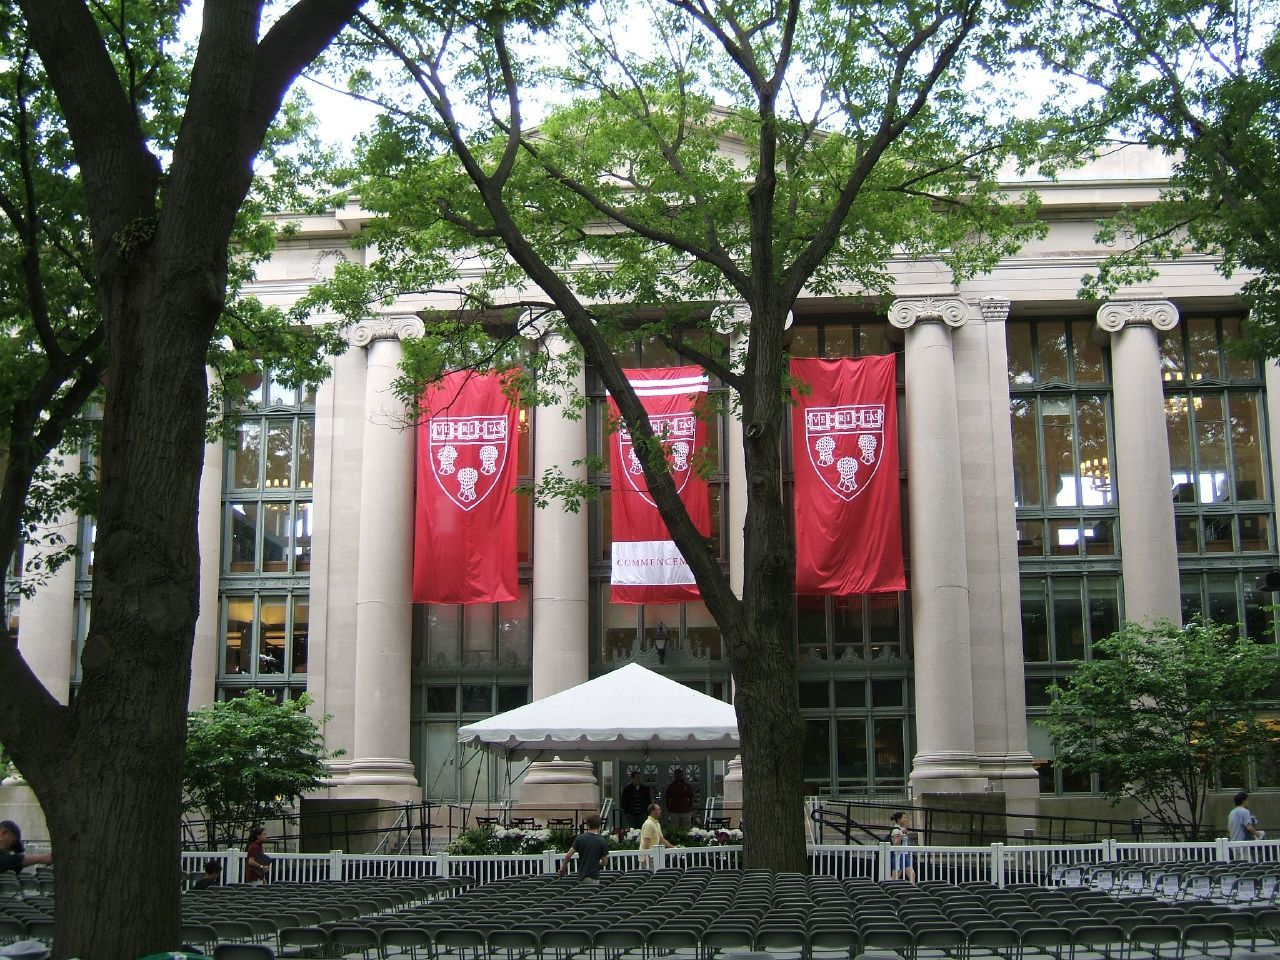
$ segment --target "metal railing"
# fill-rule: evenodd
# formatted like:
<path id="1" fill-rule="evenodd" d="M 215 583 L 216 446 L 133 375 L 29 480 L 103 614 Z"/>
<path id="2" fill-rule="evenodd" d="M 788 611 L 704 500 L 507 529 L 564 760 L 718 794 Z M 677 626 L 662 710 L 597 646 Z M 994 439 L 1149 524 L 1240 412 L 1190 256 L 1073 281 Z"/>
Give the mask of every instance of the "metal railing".
<path id="1" fill-rule="evenodd" d="M 1015 882 L 1052 886 L 1064 867 L 1135 863 L 1152 865 L 1167 862 L 1280 864 L 1280 841 L 1134 842 L 1109 839 L 1094 843 L 1009 845 L 999 842 L 983 846 L 921 845 L 903 849 L 882 841 L 875 845 L 810 845 L 808 849 L 810 872 L 817 875 L 887 879 L 891 876 L 894 854 L 909 852 L 919 881 L 980 882 L 1002 887 Z M 273 856 L 272 880 L 294 882 L 346 881 L 373 878 L 470 877 L 483 884 L 510 877 L 549 874 L 557 870 L 564 855 L 553 851 L 533 854 L 456 856 L 443 853 L 428 855 L 351 854 L 336 850 L 322 854 L 284 853 Z M 698 867 L 724 871 L 742 868 L 741 845 L 613 851 L 608 859 L 609 870 L 660 869 L 670 867 Z M 243 883 L 245 854 L 242 850 L 187 851 L 182 854 L 183 871 L 199 873 L 206 859 L 222 861 L 224 883 Z"/>

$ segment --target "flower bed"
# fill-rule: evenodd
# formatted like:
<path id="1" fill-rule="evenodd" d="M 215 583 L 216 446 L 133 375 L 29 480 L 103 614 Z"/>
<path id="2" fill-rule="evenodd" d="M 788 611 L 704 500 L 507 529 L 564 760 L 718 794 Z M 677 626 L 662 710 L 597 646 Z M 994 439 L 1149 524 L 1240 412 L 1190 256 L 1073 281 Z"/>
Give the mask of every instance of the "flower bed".
<path id="1" fill-rule="evenodd" d="M 465 830 L 444 849 L 450 855 L 490 855 L 535 854 L 549 851 L 564 852 L 568 850 L 576 834 L 572 830 L 565 828 L 531 830 L 488 826 Z M 741 844 L 743 835 L 739 829 L 711 831 L 692 826 L 692 828 L 674 830 L 666 837 L 677 847 L 706 847 Z M 612 850 L 633 850 L 639 847 L 640 830 L 620 828 L 605 835 Z"/>

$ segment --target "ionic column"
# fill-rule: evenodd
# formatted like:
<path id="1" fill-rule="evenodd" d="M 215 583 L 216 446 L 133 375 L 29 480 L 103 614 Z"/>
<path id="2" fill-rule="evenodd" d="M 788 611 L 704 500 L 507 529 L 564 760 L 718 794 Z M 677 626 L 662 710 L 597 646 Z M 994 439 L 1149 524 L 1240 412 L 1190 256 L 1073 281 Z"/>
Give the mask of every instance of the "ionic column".
<path id="1" fill-rule="evenodd" d="M 225 468 L 223 442 L 220 438 L 206 445 L 198 495 L 199 596 L 199 610 L 195 626 L 188 708 L 193 710 L 211 704 L 215 699 L 220 619 L 219 595 L 222 531 L 222 497 Z"/>
<path id="2" fill-rule="evenodd" d="M 392 391 L 402 355 L 401 339 L 423 335 L 424 325 L 417 316 L 375 317 L 355 325 L 349 338 L 353 346 L 367 348 L 361 475 L 356 611 L 353 757 L 348 766 L 347 784 L 383 785 L 372 793 L 390 799 L 399 787 L 418 789 L 409 756 L 412 619 L 411 583 L 414 516 L 413 488 L 415 437 L 404 403 Z"/>
<path id="3" fill-rule="evenodd" d="M 33 672 L 57 701 L 65 705 L 69 698 L 76 639 L 76 606 L 75 593 L 76 571 L 81 558 L 71 557 L 37 587 L 34 595 L 19 602 L 18 648 Z M 78 539 L 78 519 L 73 512 L 66 512 L 55 523 L 42 525 L 35 535 L 42 540 L 49 535 L 59 537 L 68 544 L 75 545 Z M 56 453 L 50 454 L 54 469 L 61 474 L 78 473 L 81 461 L 76 454 L 65 456 Z M 48 551 L 43 548 L 27 546 L 27 557 Z"/>
<path id="4" fill-rule="evenodd" d="M 589 680 L 589 550 L 587 510 L 572 512 L 555 500 L 534 513 L 533 547 L 534 567 L 531 591 L 532 637 L 532 697 L 536 701 Z M 571 398 L 585 394 L 585 373 L 580 363 L 570 382 L 558 391 L 556 403 L 538 410 L 533 427 L 533 469 L 535 480 L 556 466 L 569 481 L 586 482 L 587 424 L 579 414 L 569 415 Z M 594 807 L 598 800 L 598 785 L 591 762 L 548 760 L 532 763 L 519 789 L 520 807 L 533 811 Z M 531 325 L 529 333 L 542 338 L 543 347 L 552 359 L 563 363 L 573 344 L 542 322 Z"/>
<path id="5" fill-rule="evenodd" d="M 1116 461 L 1113 480 L 1120 512 L 1120 530 L 1125 619 L 1143 624 L 1162 619 L 1181 623 L 1181 610 L 1168 437 L 1158 341 L 1159 334 L 1175 329 L 1179 313 L 1169 301 L 1125 301 L 1104 304 L 1097 313 L 1097 326 L 1111 336 Z"/>
<path id="6" fill-rule="evenodd" d="M 916 794 L 981 791 L 988 784 L 978 767 L 975 752 L 968 576 L 956 385 L 951 330 L 965 324 L 969 307 L 957 298 L 896 299 L 889 312 L 890 323 L 906 332 L 906 415 L 908 446 L 908 497 L 911 521 L 911 572 L 917 747 L 910 779 Z"/>

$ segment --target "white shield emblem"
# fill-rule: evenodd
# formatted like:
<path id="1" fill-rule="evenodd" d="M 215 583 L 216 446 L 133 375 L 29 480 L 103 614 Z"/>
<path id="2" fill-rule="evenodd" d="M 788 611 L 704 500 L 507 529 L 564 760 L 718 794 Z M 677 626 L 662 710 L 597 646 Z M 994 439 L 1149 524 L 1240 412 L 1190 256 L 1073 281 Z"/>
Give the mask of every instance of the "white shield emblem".
<path id="1" fill-rule="evenodd" d="M 432 473 L 443 492 L 462 510 L 470 511 L 492 493 L 502 475 L 508 453 L 508 417 L 503 416 L 434 417 L 429 420 L 429 453 Z"/>
<path id="2" fill-rule="evenodd" d="M 829 407 L 813 407 L 805 410 L 805 443 L 809 459 L 816 473 L 832 492 L 846 502 L 851 501 L 867 488 L 880 463 L 883 450 L 885 407 L 882 403 Z"/>
<path id="3" fill-rule="evenodd" d="M 683 490 L 693 472 L 692 461 L 694 456 L 697 421 L 696 415 L 691 412 L 673 415 L 650 415 L 649 420 L 654 434 L 662 443 L 669 470 L 678 492 Z M 619 423 L 617 437 L 624 476 L 631 487 L 650 505 L 655 505 L 648 490 L 639 456 L 633 446 L 631 434 L 624 423 Z"/>

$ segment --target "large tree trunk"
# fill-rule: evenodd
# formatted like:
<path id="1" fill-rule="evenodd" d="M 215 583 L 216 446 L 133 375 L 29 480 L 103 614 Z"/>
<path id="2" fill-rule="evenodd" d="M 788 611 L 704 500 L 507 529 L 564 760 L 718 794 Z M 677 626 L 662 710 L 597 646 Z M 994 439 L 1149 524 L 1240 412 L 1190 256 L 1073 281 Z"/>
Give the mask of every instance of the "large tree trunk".
<path id="1" fill-rule="evenodd" d="M 71 711 L 74 734 L 55 789 L 40 790 L 57 856 L 56 885 L 60 903 L 75 904 L 84 890 L 94 889 L 95 909 L 57 911 L 56 956 L 126 960 L 179 946 L 180 847 L 176 821 L 181 801 L 181 773 L 194 625 L 197 612 L 198 558 L 196 531 L 197 488 L 203 460 L 206 400 L 205 347 L 220 308 L 207 268 L 203 283 L 186 281 L 162 262 L 132 273 L 110 306 L 108 386 L 101 449 L 101 494 L 95 555 L 93 617 L 82 663 L 83 685 Z"/>

